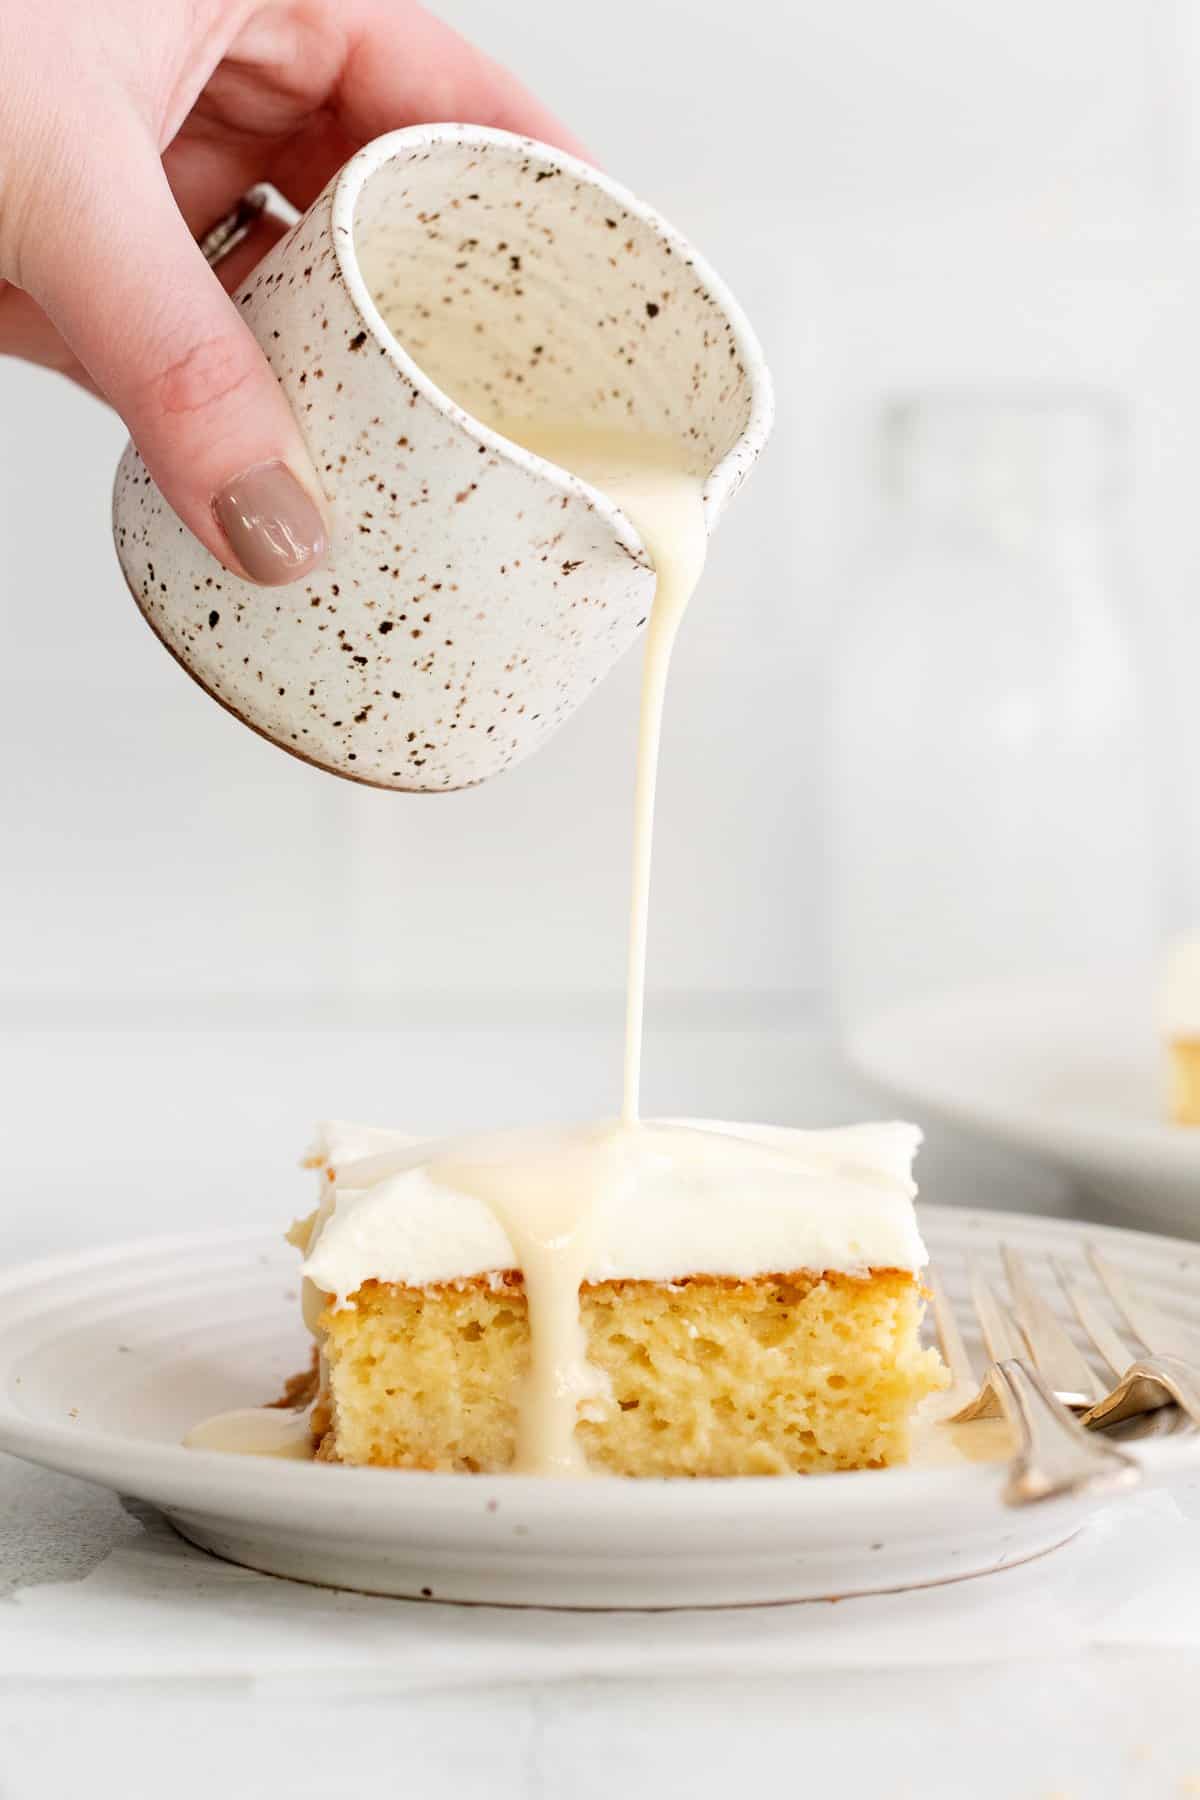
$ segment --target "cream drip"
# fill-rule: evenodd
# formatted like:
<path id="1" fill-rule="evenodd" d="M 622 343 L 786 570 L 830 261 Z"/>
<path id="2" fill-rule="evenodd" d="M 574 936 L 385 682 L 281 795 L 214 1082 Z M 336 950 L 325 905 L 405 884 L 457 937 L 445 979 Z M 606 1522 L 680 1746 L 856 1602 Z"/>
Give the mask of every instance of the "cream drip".
<path id="1" fill-rule="evenodd" d="M 532 1362 L 519 1408 L 516 1468 L 544 1474 L 586 1474 L 574 1428 L 582 1410 L 603 1398 L 603 1379 L 588 1363 L 579 1306 L 581 1284 L 612 1279 L 672 1281 L 703 1274 L 746 1277 L 799 1270 L 863 1272 L 880 1266 L 915 1271 L 926 1261 L 912 1209 L 912 1161 L 921 1135 L 913 1127 L 891 1123 L 817 1133 L 719 1122 L 638 1121 L 653 820 L 662 713 L 670 659 L 680 620 L 703 567 L 707 540 L 700 478 L 677 443 L 592 428 L 557 427 L 524 421 L 497 426 L 512 440 L 574 473 L 609 497 L 632 521 L 656 567 L 656 591 L 646 636 L 637 762 L 622 1113 L 619 1121 L 415 1144 L 401 1135 L 343 1123 L 327 1127 L 310 1161 L 320 1169 L 319 1208 L 293 1235 L 304 1250 L 304 1315 L 314 1331 L 326 1305 L 346 1304 L 367 1279 L 421 1287 L 520 1270 L 528 1307 Z"/>
<path id="2" fill-rule="evenodd" d="M 907 1127 L 870 1127 L 847 1133 L 792 1133 L 741 1127 L 638 1123 L 654 802 L 666 681 L 679 624 L 703 567 L 707 544 L 702 480 L 677 442 L 601 429 L 519 421 L 496 426 L 515 442 L 574 473 L 611 499 L 630 518 L 655 566 L 656 589 L 646 637 L 637 755 L 622 1112 L 619 1123 L 495 1135 L 424 1147 L 390 1146 L 355 1157 L 350 1141 L 327 1147 L 337 1195 L 331 1207 L 326 1193 L 308 1241 L 304 1267 L 307 1318 L 327 1295 L 344 1302 L 367 1278 L 419 1286 L 518 1269 L 523 1277 L 531 1338 L 531 1367 L 519 1408 L 517 1468 L 548 1474 L 586 1473 L 574 1430 L 581 1408 L 600 1393 L 600 1379 L 588 1363 L 579 1307 L 582 1282 L 620 1278 L 672 1280 L 692 1274 L 746 1275 L 804 1269 L 918 1268 L 925 1258 L 911 1210 L 911 1163 L 919 1135 Z"/>
<path id="3" fill-rule="evenodd" d="M 520 421 L 495 426 L 513 441 L 568 470 L 609 497 L 633 522 L 655 566 L 656 588 L 646 636 L 636 777 L 631 913 L 628 944 L 627 1009 L 621 1133 L 602 1127 L 466 1141 L 425 1162 L 425 1180 L 436 1195 L 475 1203 L 475 1226 L 504 1234 L 506 1266 L 521 1269 L 531 1337 L 530 1369 L 519 1409 L 516 1467 L 545 1474 L 586 1474 L 575 1432 L 580 1407 L 599 1392 L 599 1378 L 587 1361 L 578 1292 L 593 1259 L 597 1213 L 612 1193 L 622 1191 L 638 1118 L 653 820 L 663 704 L 670 658 L 680 620 L 703 567 L 707 543 L 701 478 L 689 465 L 683 447 L 675 441 L 598 428 Z M 321 1258 L 311 1256 L 306 1267 L 306 1295 L 326 1282 L 316 1271 Z"/>
<path id="4" fill-rule="evenodd" d="M 680 622 L 701 574 L 708 549 L 702 478 L 691 469 L 681 446 L 671 439 L 595 427 L 557 426 L 524 420 L 498 423 L 495 428 L 515 442 L 576 475 L 611 499 L 633 523 L 656 569 L 656 588 L 645 639 L 635 788 L 631 910 L 628 942 L 622 1121 L 631 1126 L 638 1118 L 653 831 L 662 719 L 669 666 Z"/>

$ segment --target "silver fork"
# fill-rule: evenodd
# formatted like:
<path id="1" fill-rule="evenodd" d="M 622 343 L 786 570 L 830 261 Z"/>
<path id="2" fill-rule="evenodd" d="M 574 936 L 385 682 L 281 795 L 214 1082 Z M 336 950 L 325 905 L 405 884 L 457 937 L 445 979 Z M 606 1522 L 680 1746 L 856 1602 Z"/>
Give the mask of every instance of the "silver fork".
<path id="1" fill-rule="evenodd" d="M 1087 1337 L 1119 1382 L 1111 1391 L 1100 1382 L 1036 1287 L 1021 1254 L 1002 1246 L 1016 1317 L 1044 1374 L 1063 1403 L 1078 1413 L 1084 1425 L 1110 1425 L 1175 1403 L 1200 1425 L 1200 1331 L 1162 1313 L 1090 1244 L 1087 1253 L 1117 1312 L 1147 1350 L 1143 1356 L 1129 1346 L 1088 1293 L 1080 1287 L 1060 1260 L 1053 1260 L 1054 1272 Z M 1151 1342 L 1162 1347 L 1158 1356 L 1148 1350 Z"/>
<path id="2" fill-rule="evenodd" d="M 1057 1277 L 1086 1334 L 1118 1381 L 1111 1391 L 1098 1393 L 1082 1414 L 1083 1425 L 1107 1425 L 1175 1403 L 1195 1424 L 1200 1425 L 1200 1330 L 1162 1312 L 1089 1243 L 1088 1257 L 1121 1320 L 1141 1348 L 1132 1350 L 1091 1299 L 1060 1264 L 1055 1264 Z"/>
<path id="3" fill-rule="evenodd" d="M 969 1266 L 971 1299 L 991 1361 L 981 1387 L 943 1287 L 935 1272 L 929 1275 L 934 1317 L 944 1356 L 952 1375 L 951 1399 L 973 1395 L 946 1422 L 961 1422 L 1003 1415 L 1015 1435 L 1018 1448 L 1009 1470 L 1004 1496 L 1009 1505 L 1023 1505 L 1054 1498 L 1121 1491 L 1139 1483 L 1142 1474 L 1136 1462 L 1113 1445 L 1087 1433 L 1052 1390 L 1046 1378 L 1028 1359 L 1020 1336 L 973 1258 Z M 1036 1358 L 1040 1353 L 1032 1341 L 1029 1346 Z"/>

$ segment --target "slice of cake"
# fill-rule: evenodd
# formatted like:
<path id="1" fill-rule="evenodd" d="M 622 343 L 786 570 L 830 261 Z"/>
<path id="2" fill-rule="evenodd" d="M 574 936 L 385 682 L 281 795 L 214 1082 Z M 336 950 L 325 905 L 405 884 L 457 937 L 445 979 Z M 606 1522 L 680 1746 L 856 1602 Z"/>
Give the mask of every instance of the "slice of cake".
<path id="1" fill-rule="evenodd" d="M 899 1123 L 812 1133 L 750 1126 L 643 1124 L 425 1144 L 345 1126 L 328 1127 L 313 1159 L 321 1171 L 322 1203 L 292 1234 L 305 1256 L 306 1315 L 319 1340 L 321 1379 L 312 1422 L 322 1460 L 413 1469 L 469 1471 L 607 1472 L 629 1476 L 717 1476 L 881 1467 L 905 1459 L 913 1407 L 946 1379 L 938 1356 L 920 1344 L 924 1250 L 914 1216 L 911 1168 L 920 1133 Z"/>
<path id="2" fill-rule="evenodd" d="M 1164 970 L 1161 1001 L 1162 1027 L 1166 1038 L 1169 1061 L 1169 1107 L 1172 1120 L 1181 1125 L 1200 1126 L 1200 932 L 1179 940 L 1170 949 Z"/>

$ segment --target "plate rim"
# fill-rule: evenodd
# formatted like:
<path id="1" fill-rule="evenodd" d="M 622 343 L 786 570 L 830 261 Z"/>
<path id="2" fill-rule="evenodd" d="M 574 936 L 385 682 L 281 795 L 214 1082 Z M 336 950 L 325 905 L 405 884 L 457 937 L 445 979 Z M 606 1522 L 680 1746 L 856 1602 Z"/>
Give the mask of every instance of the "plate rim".
<path id="1" fill-rule="evenodd" d="M 850 1068 L 878 1091 L 952 1125 L 1040 1155 L 1058 1167 L 1098 1169 L 1110 1175 L 1125 1175 L 1177 1185 L 1193 1177 L 1200 1185 L 1200 1130 L 1172 1125 L 1166 1117 L 1111 1120 L 1098 1116 L 1084 1122 L 1070 1111 L 1058 1112 L 1016 1102 L 998 1102 L 981 1092 L 966 1096 L 920 1074 L 906 1074 L 878 1050 L 878 1034 L 886 1025 L 890 1036 L 919 1021 L 925 1030 L 938 1015 L 923 1005 L 890 1008 L 862 1024 L 843 1022 L 839 1035 L 842 1052 Z M 1034 1013 L 1048 998 L 1077 997 L 1085 1011 L 1088 989 L 1023 985 L 1014 992 L 1026 1002 L 1032 1031 Z M 946 1003 L 976 995 L 980 1001 L 979 1024 L 986 1025 L 985 1001 L 996 998 L 995 988 L 963 989 L 942 996 Z M 962 1030 L 948 1033 L 943 1026 L 939 1041 L 944 1046 L 962 1042 Z M 1003 991 L 1010 1017 L 1014 989 Z"/>

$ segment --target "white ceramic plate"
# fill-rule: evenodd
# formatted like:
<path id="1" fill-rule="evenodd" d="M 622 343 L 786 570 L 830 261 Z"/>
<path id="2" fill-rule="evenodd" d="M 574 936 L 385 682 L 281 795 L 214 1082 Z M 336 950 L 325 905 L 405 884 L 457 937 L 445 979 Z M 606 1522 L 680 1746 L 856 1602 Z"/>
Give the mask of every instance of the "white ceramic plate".
<path id="1" fill-rule="evenodd" d="M 309 1346 L 297 1319 L 295 1256 L 273 1238 L 237 1234 L 151 1241 L 15 1270 L 0 1278 L 0 1448 L 157 1504 L 187 1538 L 223 1557 L 276 1574 L 376 1592 L 462 1601 L 605 1607 L 756 1603 L 884 1590 L 991 1571 L 1047 1550 L 1071 1537 L 1090 1508 L 1076 1503 L 1010 1510 L 1000 1501 L 1002 1466 L 976 1463 L 811 1477 L 664 1482 L 432 1475 L 288 1462 L 183 1449 L 181 1434 L 206 1413 L 261 1402 L 307 1360 Z M 922 1215 L 927 1237 L 952 1294 L 961 1297 L 963 1254 L 969 1246 L 991 1254 L 1001 1233 L 1032 1255 L 1079 1256 L 1080 1228 L 1067 1222 L 930 1208 Z M 1161 1302 L 1200 1322 L 1200 1251 L 1171 1241 L 1098 1228 L 1096 1237 Z M 1135 1445 L 1150 1479 L 1200 1462 L 1200 1433 L 1180 1431 Z"/>
<path id="2" fill-rule="evenodd" d="M 918 1117 L 937 1116 L 1046 1158 L 1100 1197 L 1107 1217 L 1200 1237 L 1200 1130 L 1172 1126 L 1166 1119 L 1166 1054 L 1154 1036 L 1147 989 L 1101 995 L 1088 988 L 1015 987 L 971 989 L 880 1017 L 850 1033 L 845 1050 L 857 1071 L 898 1099 Z"/>

